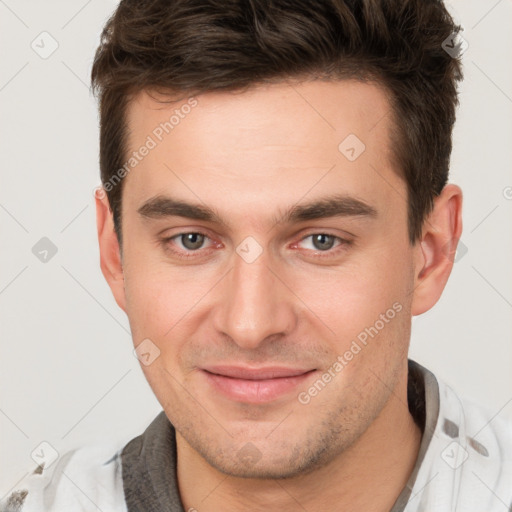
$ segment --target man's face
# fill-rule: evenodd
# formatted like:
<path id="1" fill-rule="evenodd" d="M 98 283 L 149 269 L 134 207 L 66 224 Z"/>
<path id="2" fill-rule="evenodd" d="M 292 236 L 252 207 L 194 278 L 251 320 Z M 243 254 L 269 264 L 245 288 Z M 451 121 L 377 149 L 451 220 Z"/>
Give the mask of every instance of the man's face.
<path id="1" fill-rule="evenodd" d="M 260 87 L 241 93 L 211 93 L 164 106 L 142 93 L 128 106 L 129 155 L 145 144 L 151 148 L 125 179 L 122 208 L 124 297 L 135 346 L 144 341 L 152 362 L 142 367 L 149 383 L 180 437 L 215 468 L 232 475 L 255 477 L 292 476 L 325 464 L 355 442 L 387 407 L 393 392 L 403 381 L 410 331 L 414 249 L 408 242 L 406 184 L 391 167 L 389 105 L 385 94 L 378 87 L 353 81 L 329 82 L 314 81 L 301 84 Z M 217 216 L 209 219 L 177 216 L 165 198 L 211 210 Z M 299 211 L 299 207 L 335 197 L 336 216 L 316 208 Z M 171 128 L 160 127 L 174 115 Z"/>

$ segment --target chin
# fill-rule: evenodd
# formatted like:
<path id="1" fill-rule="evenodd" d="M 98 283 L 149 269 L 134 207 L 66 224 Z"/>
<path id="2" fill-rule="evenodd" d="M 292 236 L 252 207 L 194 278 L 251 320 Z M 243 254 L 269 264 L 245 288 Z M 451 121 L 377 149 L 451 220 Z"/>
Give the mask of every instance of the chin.
<path id="1" fill-rule="evenodd" d="M 279 454 L 272 445 L 267 447 L 267 455 L 249 441 L 230 457 L 226 457 L 226 451 L 218 452 L 218 457 L 211 453 L 199 453 L 208 464 L 227 476 L 238 478 L 262 480 L 271 479 L 288 479 L 306 475 L 328 464 L 335 457 L 331 446 L 325 446 L 314 452 L 309 452 L 304 449 L 304 445 L 290 446 Z M 279 444 L 282 451 L 283 445 Z"/>

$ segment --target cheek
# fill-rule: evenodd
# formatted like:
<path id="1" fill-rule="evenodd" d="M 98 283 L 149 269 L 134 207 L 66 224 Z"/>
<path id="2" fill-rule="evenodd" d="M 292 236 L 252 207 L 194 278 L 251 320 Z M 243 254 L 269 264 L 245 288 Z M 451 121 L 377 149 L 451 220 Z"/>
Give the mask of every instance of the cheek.
<path id="1" fill-rule="evenodd" d="M 137 345 L 147 338 L 156 344 L 161 353 L 169 363 L 179 355 L 187 341 L 199 330 L 205 321 L 208 307 L 209 293 L 218 279 L 218 274 L 211 270 L 207 273 L 191 267 L 187 269 L 172 267 L 161 262 L 137 261 L 133 260 L 133 264 L 127 266 L 125 273 L 125 291 L 127 299 L 127 314 L 129 318 L 134 344 Z"/>
<path id="2" fill-rule="evenodd" d="M 190 307 L 184 291 L 163 274 L 147 271 L 147 266 L 145 270 L 135 273 L 129 273 L 125 277 L 125 285 L 127 300 L 127 309 L 133 341 L 140 361 L 140 365 L 145 377 L 160 403 L 165 408 L 171 403 L 178 403 L 182 376 L 179 366 L 179 357 L 186 346 L 186 342 L 191 336 L 184 331 L 186 324 L 186 314 Z M 149 361 L 143 358 L 149 352 Z"/>
<path id="3" fill-rule="evenodd" d="M 404 256 L 404 248 L 393 248 L 381 246 L 351 259 L 344 265 L 327 271 L 307 273 L 294 277 L 294 291 L 304 302 L 324 323 L 338 334 L 347 333 L 355 334 L 357 330 L 372 324 L 397 301 L 403 306 L 410 300 L 409 293 L 412 280 L 412 262 Z"/>
<path id="4" fill-rule="evenodd" d="M 397 361 L 403 359 L 410 338 L 410 289 L 412 276 L 409 263 L 404 247 L 383 247 L 366 253 L 364 257 L 354 259 L 354 263 L 321 276 L 316 274 L 315 279 L 303 279 L 301 288 L 296 292 L 316 315 L 308 314 L 314 330 L 313 335 L 321 335 L 324 343 L 328 344 L 331 354 L 331 366 L 341 357 L 340 364 L 333 368 L 331 373 L 338 374 L 342 366 L 344 377 L 337 380 L 343 387 L 357 381 L 362 384 L 361 378 L 373 380 L 371 373 L 367 371 L 370 367 L 377 373 L 385 373 L 390 360 Z"/>
<path id="5" fill-rule="evenodd" d="M 139 265 L 127 266 L 129 270 L 125 271 L 125 290 L 127 301 L 127 311 L 135 344 L 146 338 L 158 340 L 164 339 L 178 320 L 186 299 L 184 290 L 161 271 L 155 271 L 155 267 L 144 263 Z"/>

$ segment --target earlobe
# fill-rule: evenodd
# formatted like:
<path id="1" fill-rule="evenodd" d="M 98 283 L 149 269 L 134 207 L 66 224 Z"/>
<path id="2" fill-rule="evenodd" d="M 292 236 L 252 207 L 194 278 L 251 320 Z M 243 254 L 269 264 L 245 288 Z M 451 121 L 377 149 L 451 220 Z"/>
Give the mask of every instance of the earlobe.
<path id="1" fill-rule="evenodd" d="M 124 278 L 121 254 L 117 236 L 115 232 L 112 211 L 110 207 L 107 195 L 103 189 L 97 189 L 95 194 L 97 229 L 100 255 L 100 266 L 103 274 L 111 290 L 118 305 L 126 312 L 126 303 L 124 285 Z"/>
<path id="2" fill-rule="evenodd" d="M 453 267 L 454 256 L 462 230 L 462 191 L 458 186 L 450 184 L 443 189 L 440 195 L 435 198 L 433 210 L 424 223 L 424 228 L 421 240 L 416 243 L 416 256 L 415 277 L 412 306 L 412 316 L 424 313 L 434 306 L 441 296 Z"/>

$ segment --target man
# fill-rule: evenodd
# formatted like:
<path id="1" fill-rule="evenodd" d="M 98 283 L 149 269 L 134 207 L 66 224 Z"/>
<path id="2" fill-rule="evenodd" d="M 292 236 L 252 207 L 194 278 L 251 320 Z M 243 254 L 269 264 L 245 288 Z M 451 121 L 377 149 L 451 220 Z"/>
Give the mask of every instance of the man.
<path id="1" fill-rule="evenodd" d="M 103 188 L 96 197 L 101 268 L 119 306 L 127 313 L 140 366 L 163 409 L 143 434 L 122 447 L 94 446 L 71 451 L 48 468 L 41 467 L 4 501 L 2 510 L 205 511 L 477 511 L 506 511 L 512 504 L 512 425 L 459 396 L 428 370 L 407 358 L 413 316 L 427 312 L 438 300 L 449 277 L 461 229 L 462 191 L 447 181 L 460 63 L 442 44 L 457 45 L 456 28 L 442 3 L 434 0 L 278 1 L 217 2 L 212 0 L 123 1 L 106 26 L 93 66 L 92 81 L 100 97 L 100 163 Z"/>

